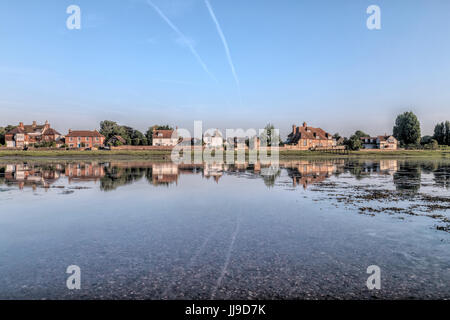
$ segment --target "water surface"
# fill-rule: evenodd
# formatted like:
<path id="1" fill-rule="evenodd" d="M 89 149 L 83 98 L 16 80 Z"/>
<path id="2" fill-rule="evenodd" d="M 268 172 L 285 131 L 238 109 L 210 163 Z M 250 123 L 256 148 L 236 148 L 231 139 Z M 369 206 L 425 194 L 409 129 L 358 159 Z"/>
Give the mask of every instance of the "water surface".
<path id="1" fill-rule="evenodd" d="M 449 232 L 450 186 L 450 162 L 442 160 L 360 160 L 328 159 L 324 160 L 302 160 L 282 162 L 279 168 L 271 168 L 272 175 L 264 175 L 264 166 L 244 163 L 232 165 L 215 164 L 179 165 L 168 162 L 131 161 L 4 161 L 0 163 L 0 299 L 255 299 L 450 298 L 450 236 Z M 82 290 L 67 290 L 65 269 L 70 265 L 79 265 L 82 273 Z M 379 265 L 382 275 L 382 290 L 368 290 L 366 268 L 371 265 Z"/>

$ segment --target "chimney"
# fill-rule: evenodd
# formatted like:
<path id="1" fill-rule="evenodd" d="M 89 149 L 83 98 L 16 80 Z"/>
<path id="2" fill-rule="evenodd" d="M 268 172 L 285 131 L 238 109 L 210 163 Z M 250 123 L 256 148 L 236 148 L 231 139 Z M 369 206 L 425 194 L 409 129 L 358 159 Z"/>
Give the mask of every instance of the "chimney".
<path id="1" fill-rule="evenodd" d="M 296 124 L 292 125 L 292 133 L 295 134 L 296 130 L 296 125 L 294 125 Z"/>
<path id="2" fill-rule="evenodd" d="M 69 132 L 70 135 L 72 132 L 72 130 L 70 128 L 68 132 Z"/>
<path id="3" fill-rule="evenodd" d="M 45 122 L 45 127 L 48 128 L 50 127 L 50 125 L 47 119 Z"/>
<path id="4" fill-rule="evenodd" d="M 303 122 L 303 127 L 306 128 L 307 127 L 307 123 L 305 122 Z"/>
<path id="5" fill-rule="evenodd" d="M 23 122 L 20 122 L 19 125 L 20 128 L 24 129 L 24 125 Z"/>
<path id="6" fill-rule="evenodd" d="M 32 127 L 35 128 L 37 126 L 36 121 L 33 121 L 32 123 Z"/>

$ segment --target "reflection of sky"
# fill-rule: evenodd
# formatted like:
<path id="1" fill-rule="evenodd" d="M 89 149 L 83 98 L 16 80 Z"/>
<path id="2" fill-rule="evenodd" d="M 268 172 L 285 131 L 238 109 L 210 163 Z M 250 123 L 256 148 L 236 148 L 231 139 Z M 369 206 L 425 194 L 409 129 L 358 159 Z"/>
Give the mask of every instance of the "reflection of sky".
<path id="1" fill-rule="evenodd" d="M 374 135 L 392 132 L 394 117 L 397 113 L 411 109 L 418 114 L 426 134 L 430 134 L 435 122 L 448 119 L 450 46 L 446 40 L 450 27 L 448 1 L 378 0 L 382 15 L 382 30 L 369 32 L 366 27 L 366 9 L 373 1 L 301 1 L 249 0 L 209 1 L 226 42 L 226 46 L 209 11 L 202 0 L 153 0 L 155 4 L 181 33 L 176 32 L 145 0 L 111 1 L 77 0 L 82 12 L 82 29 L 77 31 L 66 30 L 66 9 L 70 2 L 62 1 L 29 2 L 20 0 L 0 2 L 0 37 L 3 49 L 0 53 L 0 110 L 3 116 L 0 125 L 47 120 L 64 134 L 68 128 L 89 129 L 97 127 L 100 120 L 111 119 L 144 130 L 155 123 L 168 123 L 191 129 L 194 120 L 203 120 L 206 127 L 221 128 L 249 127 L 260 128 L 270 121 L 280 128 L 283 135 L 287 134 L 293 121 L 299 124 L 305 121 L 333 133 L 349 134 L 359 128 Z M 209 75 L 202 64 L 215 76 Z"/>

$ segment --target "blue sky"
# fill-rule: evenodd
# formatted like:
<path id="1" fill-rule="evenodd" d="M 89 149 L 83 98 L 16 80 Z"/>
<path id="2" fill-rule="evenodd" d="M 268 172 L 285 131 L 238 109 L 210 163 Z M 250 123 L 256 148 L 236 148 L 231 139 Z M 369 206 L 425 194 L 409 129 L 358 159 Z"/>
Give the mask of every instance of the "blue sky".
<path id="1" fill-rule="evenodd" d="M 152 0 L 154 4 L 178 32 L 145 0 L 66 0 L 45 1 L 5 0 L 0 3 L 0 125 L 49 120 L 54 127 L 66 133 L 68 128 L 79 129 L 97 128 L 100 120 L 109 119 L 144 130 L 154 123 L 168 123 L 191 129 L 194 120 L 202 120 L 205 128 L 261 128 L 268 122 L 272 122 L 286 135 L 293 123 L 300 124 L 304 121 L 333 133 L 349 134 L 357 129 L 362 129 L 373 135 L 391 132 L 395 116 L 400 112 L 412 110 L 419 116 L 424 133 L 431 133 L 436 122 L 450 119 L 450 1 L 444 0 L 370 0 L 308 0 L 209 0 L 229 49 L 230 57 L 204 0 Z M 76 3 L 81 9 L 81 30 L 67 30 L 66 25 L 66 7 Z M 366 9 L 371 3 L 381 7 L 381 30 L 368 30 L 366 26 Z"/>

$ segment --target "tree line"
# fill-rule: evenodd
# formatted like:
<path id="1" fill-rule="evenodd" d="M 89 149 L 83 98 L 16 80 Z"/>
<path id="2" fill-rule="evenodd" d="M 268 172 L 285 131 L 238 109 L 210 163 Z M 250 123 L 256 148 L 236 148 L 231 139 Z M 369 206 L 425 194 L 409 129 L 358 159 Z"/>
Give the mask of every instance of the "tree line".
<path id="1" fill-rule="evenodd" d="M 433 136 L 421 136 L 421 130 L 420 123 L 417 116 L 413 112 L 409 111 L 410 112 L 405 112 L 397 116 L 393 129 L 393 135 L 398 141 L 401 147 L 408 149 L 437 149 L 441 145 L 445 145 L 450 146 L 450 121 L 446 121 L 438 124 L 435 127 Z M 347 146 L 351 150 L 359 150 L 362 146 L 361 137 L 370 137 L 370 135 L 361 130 L 357 130 L 352 136 L 343 139 L 343 144 Z M 340 138 L 339 134 L 335 134 L 334 137 L 338 140 Z"/>
<path id="2" fill-rule="evenodd" d="M 100 121 L 100 128 L 99 132 L 106 137 L 105 141 L 111 140 L 110 139 L 115 136 L 121 136 L 125 141 L 125 145 L 152 145 L 152 137 L 154 129 L 159 130 L 174 130 L 170 125 L 154 125 L 148 128 L 148 130 L 144 133 L 140 132 L 140 131 L 129 126 L 124 125 L 120 125 L 116 122 L 108 120 Z M 120 141 L 116 140 L 114 145 L 118 146 L 124 144 Z"/>

